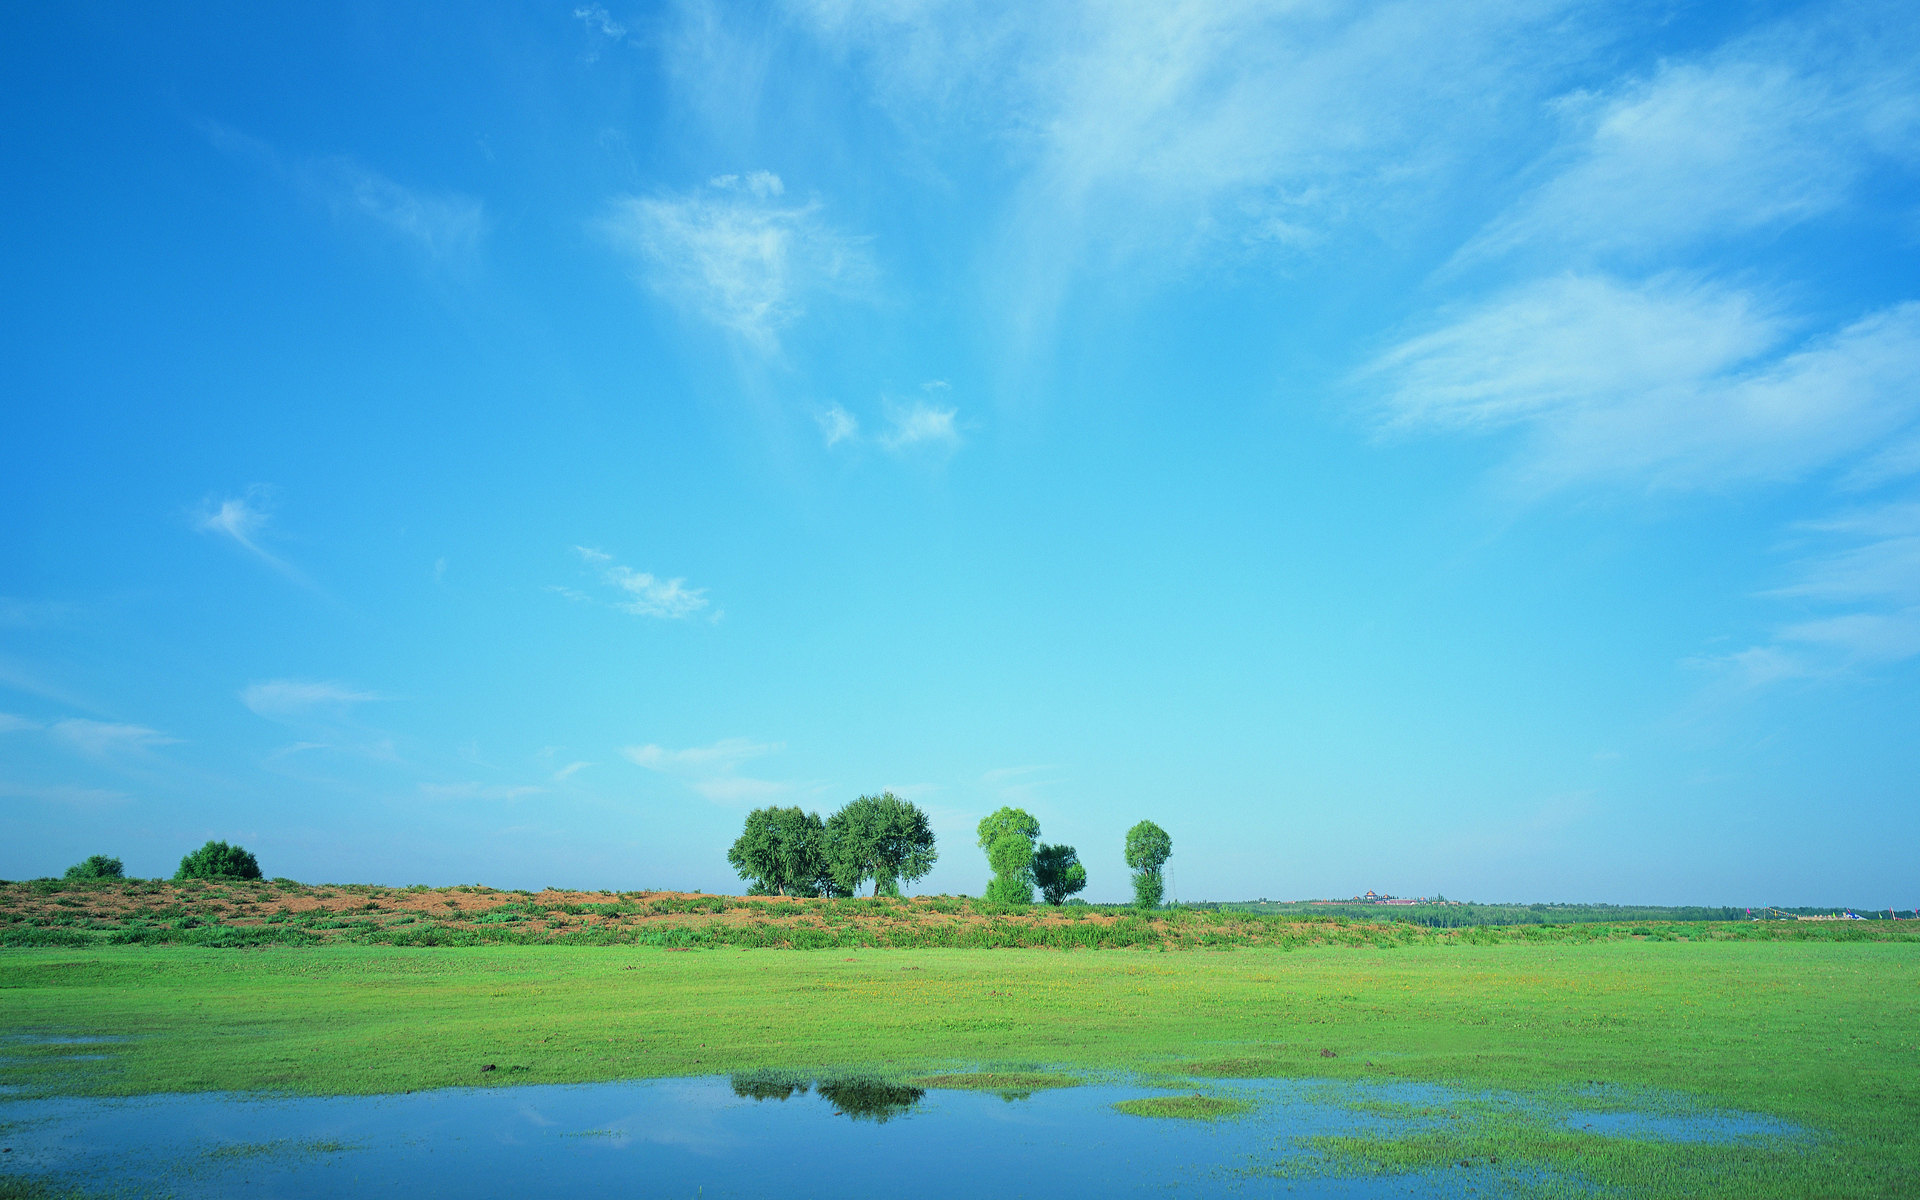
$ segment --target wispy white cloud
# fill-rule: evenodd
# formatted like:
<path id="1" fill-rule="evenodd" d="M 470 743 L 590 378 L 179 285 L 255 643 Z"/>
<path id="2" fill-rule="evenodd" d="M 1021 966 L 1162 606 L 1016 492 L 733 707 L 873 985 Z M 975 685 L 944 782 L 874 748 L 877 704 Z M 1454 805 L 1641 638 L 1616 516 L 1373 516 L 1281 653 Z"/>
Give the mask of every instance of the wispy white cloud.
<path id="1" fill-rule="evenodd" d="M 683 578 L 662 579 L 650 573 L 637 571 L 614 561 L 611 555 L 596 548 L 575 546 L 575 550 L 585 564 L 597 572 L 602 582 L 613 589 L 616 598 L 607 602 L 618 610 L 636 615 L 668 619 L 683 619 L 709 608 L 706 589 L 689 587 Z M 555 587 L 551 588 L 573 600 L 592 602 L 594 598 L 575 589 Z M 712 616 L 716 620 L 720 614 L 716 611 Z"/>
<path id="2" fill-rule="evenodd" d="M 0 779 L 0 796 L 5 796 L 85 807 L 121 804 L 133 798 L 126 793 L 114 790 L 74 785 L 45 786 L 21 784 Z"/>
<path id="3" fill-rule="evenodd" d="M 178 739 L 141 725 L 97 721 L 83 718 L 68 718 L 54 723 L 47 728 L 51 735 L 71 748 L 91 757 L 104 757 L 137 752 L 160 746 L 178 743 Z"/>
<path id="4" fill-rule="evenodd" d="M 0 628 L 41 628 L 63 623 L 76 612 L 74 605 L 56 601 L 32 600 L 0 595 Z"/>
<path id="5" fill-rule="evenodd" d="M 921 395 L 904 398 L 889 396 L 882 401 L 885 423 L 875 435 L 866 435 L 856 417 L 838 404 L 815 414 L 826 447 L 871 442 L 886 451 L 898 454 L 917 451 L 957 449 L 962 441 L 958 407 L 946 402 L 950 386 L 941 380 L 922 384 Z"/>
<path id="6" fill-rule="evenodd" d="M 713 802 L 728 805 L 768 803 L 795 790 L 793 783 L 751 777 L 738 773 L 742 764 L 782 750 L 781 744 L 756 742 L 745 738 L 727 738 L 709 745 L 675 750 L 652 744 L 623 747 L 621 754 L 641 767 L 675 778 L 697 794 Z"/>
<path id="7" fill-rule="evenodd" d="M 624 748 L 622 753 L 632 761 L 649 769 L 674 772 L 695 771 L 732 770 L 743 762 L 778 752 L 784 748 L 783 744 L 758 742 L 742 737 L 721 739 L 711 745 L 672 750 L 652 743 Z"/>
<path id="8" fill-rule="evenodd" d="M 360 220 L 397 237 L 439 263 L 448 264 L 471 261 L 489 228 L 482 201 L 454 192 L 437 192 L 403 185 L 348 157 L 332 157 L 307 161 L 300 172 L 308 187 L 322 198 L 337 218 Z"/>
<path id="9" fill-rule="evenodd" d="M 203 532 L 227 538 L 263 563 L 302 586 L 312 586 L 303 574 L 291 564 L 266 548 L 262 543 L 271 519 L 272 490 L 264 485 L 252 485 L 239 496 L 205 500 L 195 519 L 196 528 Z"/>
<path id="10" fill-rule="evenodd" d="M 240 699 L 247 708 L 259 715 L 273 719 L 284 719 L 319 714 L 338 715 L 354 705 L 384 699 L 380 694 L 332 681 L 280 679 L 251 683 L 240 692 Z"/>
<path id="11" fill-rule="evenodd" d="M 1088 2 L 993 9 L 958 3 L 895 4 L 796 0 L 791 11 L 869 79 L 882 103 L 911 130 L 971 130 L 1007 155 L 1015 192 L 1001 212 L 992 272 L 994 301 L 1020 341 L 1040 342 L 1076 276 L 1152 264 L 1234 263 L 1236 246 L 1296 253 L 1346 224 L 1396 213 L 1444 187 L 1472 152 L 1535 118 L 1533 107 L 1592 36 L 1567 15 L 1570 1 L 1520 5 L 1487 0 L 1437 6 L 1416 1 L 1351 7 L 1181 0 L 1145 6 Z"/>
<path id="12" fill-rule="evenodd" d="M 614 604 L 617 609 L 637 615 L 676 619 L 688 616 L 709 606 L 703 589 L 688 588 L 683 579 L 659 579 L 647 572 L 638 572 L 624 566 L 616 565 L 606 569 L 606 580 L 630 597 Z"/>
<path id="13" fill-rule="evenodd" d="M 85 697 L 49 679 L 42 665 L 24 662 L 0 652 L 0 688 L 38 697 L 69 709 L 99 713 L 102 708 Z"/>
<path id="14" fill-rule="evenodd" d="M 45 728 L 42 723 L 8 713 L 0 712 L 0 733 L 4 733 L 28 731 L 37 731 Z"/>
<path id="15" fill-rule="evenodd" d="M 820 202 L 788 202 L 782 180 L 768 171 L 716 176 L 706 187 L 689 192 L 622 197 L 613 202 L 601 226 L 613 243 L 640 263 L 647 281 L 661 295 L 724 328 L 763 353 L 778 352 L 780 330 L 802 317 L 814 296 L 861 294 L 876 276 L 864 240 L 841 233 L 826 223 Z"/>
<path id="16" fill-rule="evenodd" d="M 1842 488 L 1851 491 L 1860 491 L 1875 488 L 1893 481 L 1920 474 L 1920 429 L 1888 440 L 1878 449 L 1867 455 L 1839 481 Z"/>
<path id="17" fill-rule="evenodd" d="M 815 418 L 820 427 L 825 445 L 830 448 L 843 442 L 857 441 L 860 433 L 859 421 L 844 408 L 836 404 L 815 414 Z"/>
<path id="18" fill-rule="evenodd" d="M 1798 564 L 1796 581 L 1772 591 L 1775 596 L 1834 601 L 1909 599 L 1920 603 L 1920 501 L 1902 500 L 1798 524 L 1796 532 L 1838 546 Z"/>
<path id="19" fill-rule="evenodd" d="M 996 797 L 1004 802 L 1017 805 L 1038 803 L 1048 789 L 1062 780 L 1061 768 L 1056 765 L 1038 764 L 990 769 L 982 774 L 981 783 Z"/>
<path id="20" fill-rule="evenodd" d="M 1790 569 L 1791 580 L 1767 593 L 1767 597 L 1803 610 L 1796 618 L 1782 623 L 1763 641 L 1730 654 L 1696 659 L 1693 665 L 1711 667 L 1744 688 L 1759 688 L 1791 680 L 1829 677 L 1920 657 L 1920 500 L 1902 499 L 1795 525 L 1793 542 L 1804 551 Z"/>
<path id="21" fill-rule="evenodd" d="M 589 761 L 574 761 L 554 771 L 551 776 L 552 780 L 556 782 L 564 781 L 582 770 L 596 765 Z"/>
<path id="22" fill-rule="evenodd" d="M 491 784 L 474 781 L 463 781 L 452 783 L 438 783 L 422 782 L 417 785 L 419 792 L 429 798 L 439 800 L 466 800 L 513 801 L 544 793 L 546 789 L 540 786 Z"/>
<path id="23" fill-rule="evenodd" d="M 1563 255 L 1639 254 L 1753 235 L 1832 213 L 1855 201 L 1865 180 L 1887 166 L 1911 168 L 1920 157 L 1920 39 L 1898 5 L 1868 2 L 1807 10 L 1759 28 L 1702 57 L 1665 61 L 1650 76 L 1564 97 L 1553 106 L 1568 128 L 1562 144 L 1547 155 L 1548 177 L 1470 242 L 1461 257 L 1471 259 L 1531 246 Z"/>
<path id="24" fill-rule="evenodd" d="M 1379 387 L 1389 429 L 1435 428 L 1474 432 L 1519 428 L 1526 434 L 1515 472 L 1529 488 L 1548 489 L 1586 482 L 1629 482 L 1655 488 L 1698 488 L 1795 478 L 1870 448 L 1920 415 L 1920 304 L 1905 304 L 1871 314 L 1831 334 L 1790 344 L 1791 323 L 1749 293 L 1671 276 L 1633 287 L 1602 276 L 1568 275 L 1522 287 L 1390 350 L 1361 375 L 1363 384 Z"/>
<path id="25" fill-rule="evenodd" d="M 336 220 L 363 224 L 400 240 L 439 265 L 450 266 L 471 262 L 490 226 L 482 201 L 458 192 L 436 190 L 401 184 L 348 155 L 290 157 L 263 140 L 216 122 L 204 122 L 201 128 L 209 141 L 224 152 L 251 163 L 327 209 Z"/>
<path id="26" fill-rule="evenodd" d="M 1702 63 L 1668 63 L 1650 80 L 1632 83 L 1607 96 L 1576 95 L 1560 105 L 1580 129 L 1580 143 L 1570 163 L 1469 243 L 1462 257 L 1475 258 L 1534 244 L 1579 254 L 1652 252 L 1686 241 L 1729 238 L 1826 214 L 1841 206 L 1880 156 L 1881 136 L 1898 109 L 1915 107 L 1920 87 L 1884 74 L 1808 72 L 1803 53 L 1795 63 L 1738 58 Z"/>
<path id="27" fill-rule="evenodd" d="M 628 30 L 624 24 L 616 20 L 606 8 L 596 4 L 575 7 L 572 12 L 572 16 L 588 28 L 604 38 L 614 41 L 619 41 L 627 38 Z"/>
<path id="28" fill-rule="evenodd" d="M 927 384 L 927 396 L 904 401 L 889 401 L 887 405 L 887 427 L 876 439 L 887 450 L 897 452 L 923 448 L 954 449 L 960 444 L 961 438 L 957 423 L 958 409 L 939 403 L 937 398 L 945 394 L 947 387 L 944 383 Z"/>

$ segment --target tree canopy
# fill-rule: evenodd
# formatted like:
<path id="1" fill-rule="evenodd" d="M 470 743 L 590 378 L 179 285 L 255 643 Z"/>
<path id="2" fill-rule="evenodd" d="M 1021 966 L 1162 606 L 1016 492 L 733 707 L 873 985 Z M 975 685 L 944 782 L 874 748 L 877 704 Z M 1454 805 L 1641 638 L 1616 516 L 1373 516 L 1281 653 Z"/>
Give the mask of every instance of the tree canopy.
<path id="1" fill-rule="evenodd" d="M 1003 807 L 981 820 L 977 828 L 978 844 L 986 853 L 994 878 L 988 885 L 984 899 L 994 902 L 1013 904 L 1031 904 L 1033 900 L 1035 847 L 1040 829 L 1037 819 L 1021 809 Z"/>
<path id="2" fill-rule="evenodd" d="M 1172 851 L 1171 839 L 1164 829 L 1149 820 L 1142 820 L 1127 832 L 1125 844 L 1125 862 L 1134 872 L 1133 880 L 1136 905 L 1143 908 L 1158 907 L 1164 895 L 1162 868 Z"/>
<path id="3" fill-rule="evenodd" d="M 96 854 L 68 868 L 64 874 L 64 878 L 70 880 L 93 879 L 115 879 L 124 878 L 124 867 L 120 858 Z"/>
<path id="4" fill-rule="evenodd" d="M 728 861 L 749 884 L 751 893 L 810 896 L 825 893 L 833 881 L 827 857 L 825 828 L 820 817 L 796 807 L 764 807 L 747 815 L 744 831 L 727 853 Z"/>
<path id="5" fill-rule="evenodd" d="M 827 821 L 825 829 L 826 857 L 834 881 L 848 893 L 856 892 L 864 879 L 874 880 L 874 895 L 900 895 L 900 883 L 914 881 L 928 873 L 937 860 L 936 841 L 926 814 L 914 804 L 888 791 L 876 796 L 858 796 Z"/>
<path id="6" fill-rule="evenodd" d="M 1035 850 L 1032 861 L 1032 873 L 1043 897 L 1049 905 L 1060 906 L 1070 896 L 1084 889 L 1087 881 L 1086 870 L 1078 859 L 1076 850 L 1071 846 L 1042 844 Z"/>
<path id="7" fill-rule="evenodd" d="M 183 857 L 174 880 L 201 879 L 261 879 L 262 873 L 255 856 L 244 848 L 221 841 L 209 840 L 203 846 Z"/>

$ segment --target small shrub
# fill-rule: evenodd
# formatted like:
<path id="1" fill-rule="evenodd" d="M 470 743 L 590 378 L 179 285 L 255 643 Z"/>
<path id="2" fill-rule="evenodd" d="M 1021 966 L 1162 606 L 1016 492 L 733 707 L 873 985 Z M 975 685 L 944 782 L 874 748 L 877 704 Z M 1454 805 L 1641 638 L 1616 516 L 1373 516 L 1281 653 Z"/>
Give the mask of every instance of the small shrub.
<path id="1" fill-rule="evenodd" d="M 260 879 L 262 874 L 255 856 L 243 848 L 211 840 L 200 848 L 183 857 L 174 878 L 178 880 L 209 879 Z"/>
<path id="2" fill-rule="evenodd" d="M 63 876 L 68 880 L 107 879 L 120 879 L 125 877 L 123 863 L 118 857 L 96 854 L 75 865 L 68 867 Z"/>

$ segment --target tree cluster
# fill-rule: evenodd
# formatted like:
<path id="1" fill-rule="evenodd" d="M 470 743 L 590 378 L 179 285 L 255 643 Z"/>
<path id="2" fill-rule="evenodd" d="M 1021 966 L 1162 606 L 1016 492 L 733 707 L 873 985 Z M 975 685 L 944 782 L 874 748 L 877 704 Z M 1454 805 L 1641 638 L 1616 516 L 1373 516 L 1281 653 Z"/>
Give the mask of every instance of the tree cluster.
<path id="1" fill-rule="evenodd" d="M 874 895 L 900 895 L 900 886 L 926 875 L 937 859 L 935 839 L 925 812 L 889 791 L 879 795 L 858 797 L 827 820 L 796 807 L 766 807 L 748 814 L 743 832 L 728 852 L 728 861 L 750 885 L 748 893 L 800 896 L 849 896 L 871 879 Z"/>
<path id="2" fill-rule="evenodd" d="M 215 840 L 210 841 L 183 857 L 173 879 L 179 881 L 194 879 L 228 879 L 257 880 L 263 877 L 255 855 L 242 847 Z M 125 879 L 124 863 L 118 857 L 96 854 L 66 869 L 63 877 L 68 880 Z"/>
<path id="3" fill-rule="evenodd" d="M 986 853 L 995 877 L 989 882 L 984 898 L 990 902 L 1031 905 L 1036 886 L 1048 904 L 1057 906 L 1086 887 L 1086 873 L 1073 846 L 1039 844 L 1040 827 L 1037 819 L 1019 808 L 1003 807 L 982 820 L 977 827 L 978 843 Z"/>
<path id="4" fill-rule="evenodd" d="M 986 889 L 985 900 L 1009 904 L 1031 904 L 1036 886 L 1047 903 L 1057 906 L 1086 887 L 1087 875 L 1073 846 L 1040 844 L 1038 819 L 1020 809 L 1004 806 L 978 823 L 978 844 L 985 851 L 994 874 Z M 1172 853 L 1171 837 L 1152 821 L 1141 821 L 1127 832 L 1124 860 L 1132 870 L 1136 907 L 1157 908 L 1164 898 L 1163 866 Z"/>

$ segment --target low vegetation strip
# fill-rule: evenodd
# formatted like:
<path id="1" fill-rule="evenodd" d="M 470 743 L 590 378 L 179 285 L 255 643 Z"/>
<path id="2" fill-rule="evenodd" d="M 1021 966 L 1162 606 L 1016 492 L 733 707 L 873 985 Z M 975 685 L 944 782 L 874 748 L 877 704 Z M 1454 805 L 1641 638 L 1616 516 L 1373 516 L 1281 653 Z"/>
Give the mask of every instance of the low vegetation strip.
<path id="1" fill-rule="evenodd" d="M 1212 949 L 1333 945 L 1390 947 L 1432 944 L 1524 944 L 1635 940 L 1920 942 L 1920 922 L 1674 921 L 1670 920 L 1537 922 L 1441 927 L 1393 915 L 1249 911 L 1227 907 L 1183 906 L 1146 911 L 1128 907 L 1076 904 L 1057 907 L 995 904 L 963 897 L 834 899 L 707 895 L 669 892 L 502 891 L 477 885 L 450 888 L 308 885 L 287 881 L 155 881 L 108 879 L 0 883 L 0 946 L 79 948 L 100 945 L 175 945 L 220 948 L 321 945 L 458 946 L 534 944 L 625 945 L 683 948 Z"/>

